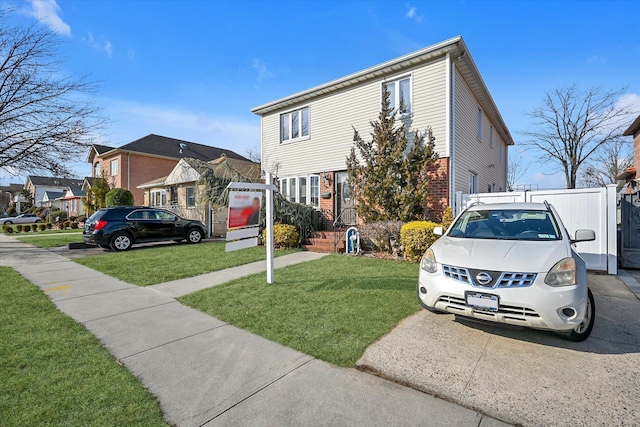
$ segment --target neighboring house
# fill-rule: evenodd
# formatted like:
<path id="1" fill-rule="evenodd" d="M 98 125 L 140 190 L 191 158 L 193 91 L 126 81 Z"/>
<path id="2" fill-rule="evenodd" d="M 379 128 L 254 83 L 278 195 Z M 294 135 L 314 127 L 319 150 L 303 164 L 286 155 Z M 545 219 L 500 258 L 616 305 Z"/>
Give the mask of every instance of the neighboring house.
<path id="1" fill-rule="evenodd" d="M 15 206 L 17 214 L 21 213 L 21 193 L 24 188 L 24 184 L 11 183 L 7 186 L 0 186 L 0 214 L 4 213 L 10 206 Z"/>
<path id="2" fill-rule="evenodd" d="M 248 160 L 233 151 L 162 136 L 151 134 L 117 148 L 101 145 L 92 145 L 86 161 L 92 165 L 93 177 L 105 176 L 113 188 L 125 188 L 132 192 L 135 204 L 144 204 L 144 190 L 137 187 L 155 178 L 168 175 L 174 168 L 180 159 L 187 157 L 207 161 L 218 158 L 224 153 L 230 158 Z"/>
<path id="3" fill-rule="evenodd" d="M 64 195 L 64 192 L 52 191 L 45 191 L 44 195 L 41 202 L 41 206 L 47 207 L 58 210 L 61 210 L 61 201 Z"/>
<path id="4" fill-rule="evenodd" d="M 629 194 L 638 191 L 637 172 L 640 168 L 640 114 L 623 134 L 625 136 L 633 136 L 633 165 L 628 168 L 616 177 L 617 180 L 625 180 L 625 185 L 622 191 Z"/>
<path id="5" fill-rule="evenodd" d="M 462 38 L 457 37 L 376 66 L 257 107 L 250 110 L 261 117 L 262 168 L 277 175 L 282 192 L 288 199 L 321 208 L 325 217 L 336 218 L 346 209 L 353 206 L 347 183 L 346 159 L 353 145 L 354 128 L 367 138 L 371 130 L 369 122 L 377 119 L 381 106 L 382 87 L 386 84 L 391 94 L 391 105 L 397 109 L 397 118 L 405 122 L 409 131 L 425 131 L 428 126 L 432 128 L 439 160 L 430 169 L 431 188 L 429 204 L 429 217 L 439 220 L 444 207 L 454 204 L 456 192 L 473 193 L 491 191 L 506 191 L 507 147 L 514 144 L 512 138 Z"/>
<path id="6" fill-rule="evenodd" d="M 67 188 L 60 200 L 61 204 L 61 210 L 66 211 L 69 218 L 76 218 L 85 214 L 84 209 L 84 204 L 87 194 L 82 185 L 72 185 Z"/>
<path id="7" fill-rule="evenodd" d="M 199 183 L 202 177 L 202 172 L 194 159 L 188 158 L 182 158 L 167 176 L 155 179 L 137 186 L 144 192 L 144 205 L 163 207 L 174 211 L 185 218 L 198 219 L 209 225 L 209 207 L 215 210 L 221 206 L 209 206 L 204 195 L 205 187 Z M 200 165 L 210 168 L 216 177 L 224 179 L 237 174 L 253 182 L 259 181 L 261 172 L 259 163 L 228 157 L 224 154 L 218 158 Z M 217 224 L 212 234 L 219 235 L 226 232 L 226 209 L 219 211 L 213 221 Z"/>
<path id="8" fill-rule="evenodd" d="M 81 187 L 83 180 L 78 178 L 62 178 L 54 177 L 32 176 L 28 176 L 24 188 L 30 192 L 33 198 L 34 204 L 36 206 L 42 206 L 45 192 L 65 192 L 69 187 L 74 186 Z"/>

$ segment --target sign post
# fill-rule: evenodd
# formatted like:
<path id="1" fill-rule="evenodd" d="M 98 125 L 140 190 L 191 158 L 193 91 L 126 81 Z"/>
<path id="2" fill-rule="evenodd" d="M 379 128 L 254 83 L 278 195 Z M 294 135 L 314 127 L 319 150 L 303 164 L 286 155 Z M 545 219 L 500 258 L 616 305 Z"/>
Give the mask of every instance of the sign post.
<path id="1" fill-rule="evenodd" d="M 230 192 L 230 201 L 228 221 L 227 241 L 226 248 L 227 252 L 257 245 L 257 237 L 259 229 L 253 215 L 249 212 L 254 202 L 257 206 L 260 202 L 256 202 L 258 192 L 242 191 L 244 192 Z M 266 204 L 265 208 L 266 218 L 266 240 L 265 244 L 267 255 L 267 284 L 274 284 L 274 265 L 273 261 L 274 253 L 273 221 L 274 205 L 274 192 L 277 188 L 272 182 L 272 173 L 266 173 L 266 184 L 252 183 L 230 182 L 227 189 L 254 190 L 261 190 L 266 191 Z"/>

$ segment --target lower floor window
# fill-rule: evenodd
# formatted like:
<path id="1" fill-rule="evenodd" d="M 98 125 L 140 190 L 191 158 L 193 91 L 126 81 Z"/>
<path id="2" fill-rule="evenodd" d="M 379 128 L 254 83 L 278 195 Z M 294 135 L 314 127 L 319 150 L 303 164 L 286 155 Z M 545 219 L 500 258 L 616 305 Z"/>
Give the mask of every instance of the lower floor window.
<path id="1" fill-rule="evenodd" d="M 281 193 L 286 200 L 316 207 L 319 207 L 319 175 L 304 175 L 293 177 L 283 178 L 279 181 Z"/>
<path id="2" fill-rule="evenodd" d="M 186 201 L 187 207 L 193 207 L 196 205 L 196 201 L 195 188 L 193 187 L 187 187 L 186 190 Z"/>
<path id="3" fill-rule="evenodd" d="M 469 172 L 469 193 L 478 193 L 478 177 L 477 173 L 471 172 Z"/>
<path id="4" fill-rule="evenodd" d="M 152 206 L 162 206 L 166 205 L 167 197 L 166 190 L 158 190 L 154 191 L 151 191 L 150 204 Z"/>

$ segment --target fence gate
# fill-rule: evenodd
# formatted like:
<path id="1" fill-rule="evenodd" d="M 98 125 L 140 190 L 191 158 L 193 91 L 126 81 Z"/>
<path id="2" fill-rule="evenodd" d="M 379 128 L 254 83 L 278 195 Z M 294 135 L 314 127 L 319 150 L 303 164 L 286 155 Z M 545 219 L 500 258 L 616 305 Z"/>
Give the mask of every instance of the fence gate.
<path id="1" fill-rule="evenodd" d="M 640 268 L 640 193 L 624 194 L 621 197 L 621 220 L 620 251 L 620 263 L 623 268 Z"/>

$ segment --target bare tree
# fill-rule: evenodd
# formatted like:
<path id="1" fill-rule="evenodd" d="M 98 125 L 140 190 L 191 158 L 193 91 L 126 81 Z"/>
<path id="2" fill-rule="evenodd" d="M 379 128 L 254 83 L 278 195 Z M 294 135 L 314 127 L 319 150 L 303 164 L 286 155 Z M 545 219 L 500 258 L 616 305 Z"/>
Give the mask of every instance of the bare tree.
<path id="1" fill-rule="evenodd" d="M 580 175 L 581 184 L 586 187 L 602 187 L 611 184 L 617 184 L 619 191 L 625 183 L 617 182 L 615 177 L 633 164 L 633 160 L 632 153 L 630 149 L 630 143 L 619 139 L 602 145 L 589 160 Z"/>
<path id="2" fill-rule="evenodd" d="M 256 163 L 261 163 L 261 153 L 259 149 L 255 149 L 254 147 L 247 147 L 244 152 L 244 156 L 250 160 Z"/>
<path id="3" fill-rule="evenodd" d="M 628 124 L 630 112 L 625 108 L 616 106 L 617 99 L 624 93 L 624 89 L 607 91 L 595 86 L 583 92 L 575 85 L 546 93 L 542 106 L 534 109 L 528 115 L 534 120 L 535 130 L 523 132 L 529 139 L 526 144 L 541 151 L 541 161 L 555 163 L 565 174 L 567 188 L 575 188 L 580 167 L 601 146 L 617 139 L 622 135 L 623 127 Z"/>
<path id="4" fill-rule="evenodd" d="M 67 163 L 84 155 L 93 138 L 105 122 L 92 97 L 96 92 L 96 84 L 88 82 L 85 77 L 74 77 L 64 76 L 61 67 L 62 61 L 58 51 L 60 40 L 58 36 L 38 23 L 27 27 L 18 26 L 9 23 L 10 10 L 0 10 L 0 168 L 13 173 L 37 172 L 46 171 L 55 175 L 65 176 L 72 175 Z"/>
<path id="5" fill-rule="evenodd" d="M 510 153 L 508 157 L 507 174 L 507 191 L 513 191 L 515 184 L 527 173 L 530 166 L 529 164 L 525 164 L 520 156 L 516 157 Z"/>

